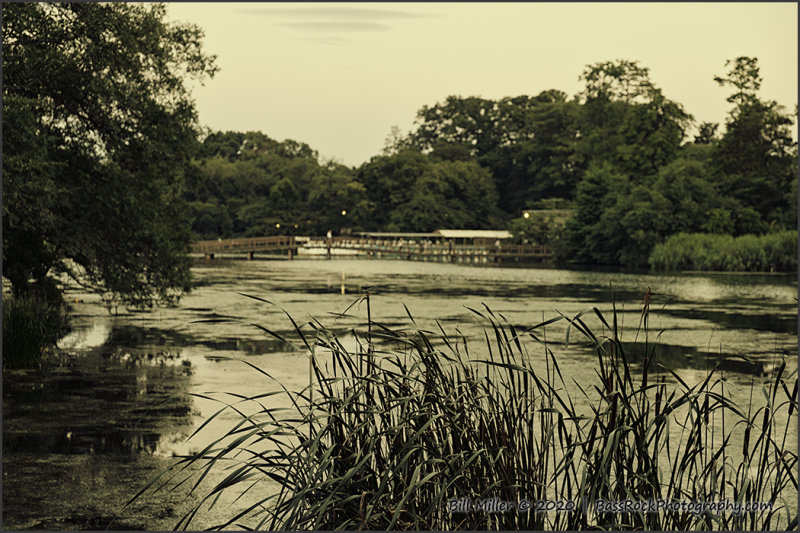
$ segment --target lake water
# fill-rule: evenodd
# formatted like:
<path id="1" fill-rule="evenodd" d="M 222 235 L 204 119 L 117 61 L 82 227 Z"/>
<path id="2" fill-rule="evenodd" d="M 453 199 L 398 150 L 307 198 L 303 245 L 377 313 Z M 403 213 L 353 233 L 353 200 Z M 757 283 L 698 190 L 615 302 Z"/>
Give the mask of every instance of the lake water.
<path id="1" fill-rule="evenodd" d="M 700 382 L 718 359 L 727 359 L 724 375 L 735 401 L 747 407 L 752 383 L 761 382 L 784 357 L 790 369 L 797 368 L 797 285 L 795 275 L 706 274 L 659 275 L 527 268 L 504 268 L 401 261 L 339 259 L 279 261 L 201 261 L 193 269 L 198 286 L 175 307 L 110 315 L 98 297 L 73 288 L 66 294 L 73 306 L 73 332 L 58 343 L 65 355 L 62 365 L 42 372 L 6 371 L 3 386 L 3 516 L 6 529 L 171 528 L 188 507 L 185 488 L 149 496 L 123 509 L 124 504 L 144 483 L 180 455 L 201 449 L 236 419 L 234 414 L 224 415 L 187 442 L 192 431 L 219 408 L 225 392 L 250 395 L 279 387 L 242 362 L 243 359 L 265 370 L 290 391 L 308 386 L 308 358 L 248 323 L 257 324 L 288 338 L 294 338 L 290 315 L 301 325 L 315 318 L 333 330 L 365 329 L 366 304 L 353 304 L 365 288 L 370 290 L 372 319 L 393 328 L 411 328 L 406 306 L 420 328 L 437 331 L 436 318 L 447 332 L 460 332 L 480 354 L 486 323 L 471 310 L 491 309 L 517 327 L 529 327 L 562 313 L 571 316 L 595 306 L 610 319 L 614 301 L 626 341 L 643 341 L 644 333 L 637 334 L 644 294 L 651 290 L 648 341 L 660 340 L 660 360 L 690 384 Z M 559 359 L 563 373 L 579 382 L 593 382 L 595 358 L 580 342 L 564 348 L 566 322 L 558 322 L 547 327 L 547 337 Z M 228 512 L 224 507 L 193 522 L 193 528 L 209 526 Z M 600 333 L 601 322 L 591 313 L 585 321 Z M 789 448 L 797 448 L 796 423 L 793 419 Z M 270 305 L 247 297 L 243 293 L 271 301 Z"/>

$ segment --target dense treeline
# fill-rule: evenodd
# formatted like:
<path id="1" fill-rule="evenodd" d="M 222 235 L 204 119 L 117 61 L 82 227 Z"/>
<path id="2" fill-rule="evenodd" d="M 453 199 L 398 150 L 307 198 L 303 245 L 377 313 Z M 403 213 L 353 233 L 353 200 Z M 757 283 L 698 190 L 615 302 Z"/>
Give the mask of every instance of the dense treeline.
<path id="1" fill-rule="evenodd" d="M 789 131 L 794 119 L 779 104 L 758 97 L 761 80 L 756 58 L 740 57 L 727 63 L 727 74 L 713 78 L 721 85 L 731 87 L 731 110 L 724 125 L 705 123 L 697 125 L 682 105 L 666 97 L 650 80 L 648 69 L 635 62 L 622 60 L 589 65 L 581 75 L 584 89 L 572 98 L 557 90 L 496 100 L 455 96 L 419 110 L 414 128 L 405 136 L 394 127 L 382 152 L 357 168 L 320 160 L 317 153 L 302 142 L 277 142 L 260 133 L 217 132 L 206 136 L 185 190 L 196 232 L 201 237 L 282 234 L 320 234 L 362 230 L 385 231 L 430 231 L 440 228 L 513 228 L 521 240 L 526 230 L 556 245 L 561 261 L 645 267 L 655 246 L 676 233 L 703 233 L 735 236 L 764 234 L 796 227 L 797 149 Z M 522 210 L 556 204 L 575 210 L 565 226 L 535 226 L 519 217 Z"/>
<path id="2" fill-rule="evenodd" d="M 290 140 L 277 142 L 260 133 L 218 132 L 205 137 L 202 148 L 202 158 L 195 163 L 195 171 L 187 178 L 186 193 L 195 232 L 202 237 L 219 237 L 283 234 L 323 234 L 328 231 L 367 230 L 426 231 L 440 227 L 474 228 L 495 227 L 503 222 L 497 207 L 497 195 L 491 173 L 475 161 L 450 161 L 407 147 L 391 155 L 376 157 L 356 170 L 335 162 L 320 163 L 318 154 L 307 145 Z"/>

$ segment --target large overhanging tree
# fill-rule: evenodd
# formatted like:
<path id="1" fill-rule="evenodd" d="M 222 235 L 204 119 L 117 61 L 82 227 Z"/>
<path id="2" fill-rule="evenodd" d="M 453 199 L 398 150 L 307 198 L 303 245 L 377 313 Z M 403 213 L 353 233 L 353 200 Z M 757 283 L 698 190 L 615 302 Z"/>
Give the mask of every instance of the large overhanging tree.
<path id="1" fill-rule="evenodd" d="M 54 300 L 61 297 L 56 279 L 64 274 L 114 300 L 137 306 L 172 301 L 190 286 L 190 271 L 186 253 L 191 235 L 181 198 L 182 177 L 187 161 L 197 144 L 197 116 L 186 82 L 191 79 L 203 81 L 215 73 L 214 58 L 201 51 L 202 32 L 195 26 L 166 22 L 164 5 L 115 3 L 4 3 L 3 10 L 3 273 L 16 295 L 31 293 Z"/>

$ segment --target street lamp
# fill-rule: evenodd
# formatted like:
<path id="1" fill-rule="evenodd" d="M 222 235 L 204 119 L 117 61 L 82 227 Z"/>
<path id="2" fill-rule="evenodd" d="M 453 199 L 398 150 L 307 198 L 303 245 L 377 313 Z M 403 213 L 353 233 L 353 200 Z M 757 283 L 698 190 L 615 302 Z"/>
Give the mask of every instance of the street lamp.
<path id="1" fill-rule="evenodd" d="M 527 219 L 530 217 L 530 216 L 529 212 L 525 211 L 523 214 L 523 217 Z"/>
<path id="2" fill-rule="evenodd" d="M 345 216 L 347 212 L 345 211 L 347 210 L 342 210 L 341 213 L 342 216 Z"/>

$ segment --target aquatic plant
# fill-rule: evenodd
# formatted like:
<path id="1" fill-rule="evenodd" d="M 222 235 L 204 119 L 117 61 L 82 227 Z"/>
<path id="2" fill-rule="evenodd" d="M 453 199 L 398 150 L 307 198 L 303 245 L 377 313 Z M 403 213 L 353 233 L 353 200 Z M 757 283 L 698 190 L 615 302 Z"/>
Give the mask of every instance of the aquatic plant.
<path id="1" fill-rule="evenodd" d="M 43 354 L 69 329 L 64 307 L 58 303 L 49 302 L 34 296 L 22 296 L 14 297 L 8 296 L 3 298 L 2 321 L 3 368 L 33 368 L 40 364 Z"/>
<path id="2" fill-rule="evenodd" d="M 670 236 L 666 241 L 655 246 L 650 256 L 649 261 L 654 270 L 665 271 L 681 270 L 787 272 L 797 270 L 797 231 L 782 231 L 760 235 L 744 235 L 737 237 L 719 234 L 690 234 L 682 233 Z"/>
<path id="3" fill-rule="evenodd" d="M 420 330 L 409 312 L 410 329 L 391 329 L 371 320 L 367 294 L 367 321 L 359 328 L 338 335 L 315 320 L 295 328 L 299 349 L 309 355 L 309 387 L 297 392 L 282 390 L 293 406 L 288 410 L 270 403 L 273 391 L 227 403 L 197 431 L 227 409 L 239 414 L 237 423 L 201 451 L 178 461 L 158 488 L 170 488 L 178 477 L 196 487 L 215 470 L 219 480 L 176 526 L 186 528 L 198 514 L 214 506 L 222 495 L 248 493 L 256 500 L 230 516 L 219 528 L 388 530 L 605 529 L 771 529 L 785 527 L 796 517 L 797 453 L 786 445 L 797 403 L 797 376 L 784 361 L 762 385 L 765 405 L 736 406 L 728 397 L 726 382 L 713 367 L 700 383 L 690 384 L 654 361 L 657 348 L 647 337 L 649 302 L 646 297 L 638 335 L 645 340 L 645 360 L 634 365 L 626 352 L 615 308 L 609 320 L 597 307 L 572 317 L 560 315 L 522 330 L 488 308 L 470 311 L 486 323 L 484 341 L 475 346 L 458 334 Z M 562 373 L 547 327 L 565 321 L 567 346 L 578 336 L 596 358 L 596 382 L 579 383 Z M 773 502 L 772 508 L 739 513 L 692 510 L 603 512 L 597 501 L 719 502 L 727 499 L 734 503 Z M 459 502 L 562 502 L 508 512 L 459 512 Z M 259 493 L 259 486 L 276 481 L 280 489 Z M 599 335 L 586 324 L 598 320 Z M 146 486 L 139 494 L 156 486 L 163 477 Z M 267 371 L 252 367 L 269 380 Z M 286 342 L 292 340 L 264 330 Z"/>

